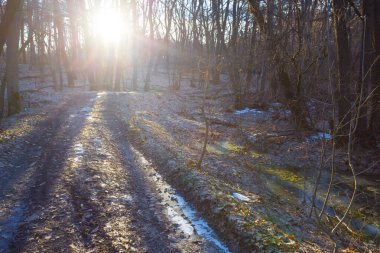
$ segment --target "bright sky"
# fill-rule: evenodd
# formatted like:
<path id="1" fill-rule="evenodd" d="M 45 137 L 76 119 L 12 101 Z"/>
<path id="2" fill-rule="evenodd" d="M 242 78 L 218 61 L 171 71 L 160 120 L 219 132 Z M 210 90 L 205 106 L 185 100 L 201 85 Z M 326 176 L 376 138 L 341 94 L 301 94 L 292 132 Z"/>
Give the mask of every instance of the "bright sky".
<path id="1" fill-rule="evenodd" d="M 108 7 L 104 7 L 98 9 L 93 12 L 93 26 L 95 37 L 109 44 L 114 44 L 120 41 L 125 35 L 128 29 L 128 23 L 125 16 L 122 15 L 120 9 Z"/>

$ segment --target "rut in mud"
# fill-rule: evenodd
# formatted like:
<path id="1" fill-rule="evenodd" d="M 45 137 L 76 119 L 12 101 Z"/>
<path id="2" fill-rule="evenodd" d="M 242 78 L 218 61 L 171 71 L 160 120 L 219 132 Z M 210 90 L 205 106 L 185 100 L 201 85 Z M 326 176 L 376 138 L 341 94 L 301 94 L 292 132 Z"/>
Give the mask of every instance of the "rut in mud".
<path id="1" fill-rule="evenodd" d="M 1 187 L 0 218 L 0 252 L 134 252 L 229 252 L 208 226 L 164 180 L 149 164 L 140 153 L 131 146 L 127 139 L 121 119 L 117 117 L 117 107 L 114 103 L 114 96 L 120 96 L 124 94 L 106 93 L 82 93 L 71 98 L 66 103 L 49 114 L 26 139 L 25 143 L 9 151 L 9 158 L 15 159 L 14 170 L 4 181 Z"/>

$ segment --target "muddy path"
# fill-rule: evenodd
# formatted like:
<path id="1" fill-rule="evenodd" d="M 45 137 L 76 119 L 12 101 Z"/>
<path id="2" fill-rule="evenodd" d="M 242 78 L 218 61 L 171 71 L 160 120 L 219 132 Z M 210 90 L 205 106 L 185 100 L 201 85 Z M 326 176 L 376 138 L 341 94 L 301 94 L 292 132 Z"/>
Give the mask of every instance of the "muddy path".
<path id="1" fill-rule="evenodd" d="M 81 93 L 70 97 L 60 106 L 46 113 L 45 119 L 36 124 L 21 144 L 3 143 L 3 154 L 12 164 L 12 168 L 7 168 L 8 173 L 0 180 L 0 252 L 194 252 L 229 252 L 207 224 L 157 172 L 153 166 L 128 142 L 121 120 L 117 115 L 116 98 L 124 95 L 113 93 Z"/>

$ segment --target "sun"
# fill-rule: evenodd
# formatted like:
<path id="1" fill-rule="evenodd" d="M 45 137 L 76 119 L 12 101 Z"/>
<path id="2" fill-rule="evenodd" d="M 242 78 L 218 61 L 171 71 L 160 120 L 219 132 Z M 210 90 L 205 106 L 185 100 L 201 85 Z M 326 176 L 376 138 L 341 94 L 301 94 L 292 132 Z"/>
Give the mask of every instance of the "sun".
<path id="1" fill-rule="evenodd" d="M 96 38 L 108 43 L 114 43 L 119 42 L 123 37 L 127 31 L 126 30 L 127 26 L 125 18 L 121 14 L 119 10 L 112 8 L 102 8 L 94 13 L 93 18 L 93 27 L 94 33 Z"/>

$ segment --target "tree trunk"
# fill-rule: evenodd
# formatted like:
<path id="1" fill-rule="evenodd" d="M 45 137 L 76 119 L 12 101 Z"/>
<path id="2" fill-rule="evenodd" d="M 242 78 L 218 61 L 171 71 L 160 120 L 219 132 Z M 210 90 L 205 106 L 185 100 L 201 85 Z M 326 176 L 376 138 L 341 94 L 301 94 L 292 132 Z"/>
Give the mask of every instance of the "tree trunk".
<path id="1" fill-rule="evenodd" d="M 234 104 L 235 109 L 242 109 L 243 107 L 241 95 L 241 85 L 239 69 L 238 60 L 239 56 L 238 55 L 237 44 L 238 32 L 239 28 L 238 15 L 238 0 L 233 0 L 232 19 L 232 32 L 230 44 L 231 49 L 230 56 L 230 61 L 229 74 L 233 87 L 234 95 L 235 99 Z"/>
<path id="2" fill-rule="evenodd" d="M 372 100 L 373 114 L 370 121 L 370 126 L 371 130 L 379 143 L 380 135 L 380 1 L 374 1 L 374 9 L 375 9 L 372 26 L 373 30 L 373 39 L 374 57 L 374 61 L 372 77 L 372 82 L 375 92 Z"/>
<path id="3" fill-rule="evenodd" d="M 7 5 L 6 5 L 4 14 L 2 17 L 0 25 L 0 57 L 2 53 L 4 45 L 8 37 L 8 33 L 12 30 L 12 26 L 11 28 L 15 16 L 17 12 L 20 8 L 22 3 L 22 0 L 14 0 L 10 1 L 7 1 Z"/>
<path id="4" fill-rule="evenodd" d="M 132 40 L 132 63 L 133 67 L 132 80 L 132 89 L 135 90 L 137 89 L 137 74 L 138 76 L 137 70 L 138 66 L 137 49 L 138 44 L 137 43 L 139 31 L 138 33 L 138 24 L 137 5 L 137 0 L 132 0 L 132 11 L 133 27 L 132 29 L 135 36 Z"/>
<path id="5" fill-rule="evenodd" d="M 68 86 L 71 87 L 75 87 L 76 71 L 76 67 L 77 67 L 75 63 L 77 62 L 79 47 L 78 35 L 77 22 L 77 17 L 75 9 L 76 4 L 77 4 L 75 0 L 68 0 L 67 3 L 70 23 L 71 37 L 71 56 L 68 60 L 68 68 L 67 72 L 68 76 Z"/>
<path id="6" fill-rule="evenodd" d="M 346 9 L 347 5 L 345 0 L 333 0 L 333 16 L 337 51 L 338 73 L 338 82 L 335 88 L 334 94 L 336 106 L 338 113 L 337 117 L 333 116 L 339 120 L 335 125 L 338 138 L 338 142 L 347 142 L 347 138 L 349 129 L 350 113 L 350 83 L 351 77 L 350 73 L 351 65 L 351 54 L 348 39 L 348 31 L 346 23 Z"/>
<path id="7" fill-rule="evenodd" d="M 1 79 L 0 88 L 0 121 L 1 123 L 1 119 L 5 116 L 4 113 L 5 105 L 5 101 L 4 97 L 5 95 L 6 81 L 5 76 L 2 81 Z"/>
<path id="8" fill-rule="evenodd" d="M 356 136 L 359 143 L 363 146 L 372 147 L 376 145 L 376 139 L 379 139 L 380 129 L 380 105 L 380 56 L 380 30 L 379 26 L 380 14 L 380 3 L 376 0 L 363 1 L 364 29 L 363 38 L 362 66 L 360 74 L 361 80 L 361 86 L 359 86 L 358 94 L 362 95 L 360 101 L 364 104 L 356 105 L 360 109 L 359 116 L 359 121 Z M 363 103 L 363 102 L 369 95 L 368 103 Z M 372 96 L 369 94 L 373 91 Z"/>
<path id="9" fill-rule="evenodd" d="M 153 20 L 153 0 L 149 0 L 148 15 L 149 27 L 150 31 L 149 38 L 149 59 L 145 82 L 145 88 L 144 86 L 145 91 L 149 91 L 150 87 L 151 77 L 153 65 L 153 47 L 154 39 Z"/>
<path id="10" fill-rule="evenodd" d="M 19 90 L 18 64 L 19 52 L 18 53 L 19 46 L 20 31 L 21 15 L 21 5 L 16 13 L 10 26 L 9 32 L 7 40 L 6 63 L 6 77 L 7 87 L 8 109 L 8 115 L 12 115 L 21 111 L 21 100 Z"/>

